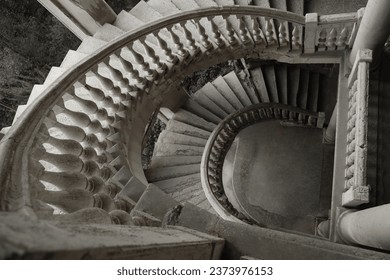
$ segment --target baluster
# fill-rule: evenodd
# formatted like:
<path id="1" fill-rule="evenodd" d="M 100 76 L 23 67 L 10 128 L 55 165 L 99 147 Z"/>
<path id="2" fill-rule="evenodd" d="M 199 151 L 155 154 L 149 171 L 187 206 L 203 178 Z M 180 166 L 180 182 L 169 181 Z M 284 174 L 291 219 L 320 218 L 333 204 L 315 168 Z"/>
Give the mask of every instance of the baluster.
<path id="1" fill-rule="evenodd" d="M 319 34 L 318 43 L 318 48 L 319 52 L 321 50 L 325 50 L 326 44 L 325 46 L 326 41 L 327 33 L 326 29 L 322 29 Z"/>
<path id="2" fill-rule="evenodd" d="M 200 36 L 200 40 L 203 47 L 208 51 L 213 47 L 212 43 L 210 42 L 206 33 L 205 29 L 200 22 L 201 19 L 197 19 L 195 20 L 196 22 L 197 29 L 198 31 Z"/>
<path id="3" fill-rule="evenodd" d="M 191 52 L 193 52 L 193 56 L 196 56 L 200 51 L 200 50 L 199 46 L 197 46 L 190 31 L 188 29 L 185 24 L 187 22 L 181 22 L 180 25 L 182 27 L 186 40 L 187 43 Z"/>
<path id="4" fill-rule="evenodd" d="M 98 69 L 96 66 L 93 70 L 92 68 L 91 71 L 95 76 L 103 87 L 103 88 L 109 92 L 111 92 L 113 96 L 118 98 L 121 102 L 122 101 L 126 99 L 126 94 L 122 94 L 121 91 L 121 89 L 117 86 L 115 86 L 113 82 L 109 79 L 105 77 L 98 73 Z"/>
<path id="5" fill-rule="evenodd" d="M 209 17 L 208 20 L 210 21 L 211 25 L 212 34 L 214 38 L 214 41 L 218 47 L 222 49 L 223 48 L 225 47 L 225 43 L 223 39 L 221 37 L 221 31 L 220 33 L 219 28 L 215 22 L 214 22 L 212 17 Z"/>
<path id="6" fill-rule="evenodd" d="M 266 18 L 265 28 L 266 30 L 266 38 L 268 45 L 268 46 L 272 46 L 272 45 L 276 44 L 276 40 L 274 36 L 275 36 L 274 31 L 274 27 L 272 21 L 272 19 L 268 18 Z"/>
<path id="7" fill-rule="evenodd" d="M 38 178 L 41 180 L 52 184 L 64 191 L 72 189 L 82 189 L 87 190 L 93 193 L 99 192 L 104 186 L 104 182 L 100 179 L 96 177 L 88 178 L 84 175 L 80 173 L 56 172 L 54 172 L 43 170 Z"/>
<path id="8" fill-rule="evenodd" d="M 143 71 L 147 73 L 147 74 L 146 78 L 150 81 L 155 81 L 157 74 L 156 70 L 152 69 L 147 61 L 146 63 L 142 55 L 135 51 L 133 44 L 132 42 L 131 45 L 128 47 L 133 56 L 136 63 L 140 65 Z"/>
<path id="9" fill-rule="evenodd" d="M 48 128 L 58 128 L 65 135 L 70 139 L 74 140 L 75 141 L 82 142 L 86 138 L 86 134 L 83 129 L 79 128 L 79 127 L 67 125 L 60 123 L 56 120 L 54 112 L 48 116 L 50 117 L 45 119 L 45 123 Z"/>
<path id="10" fill-rule="evenodd" d="M 311 126 L 316 126 L 317 121 L 317 117 L 313 116 L 309 116 L 308 119 L 308 125 Z"/>
<path id="11" fill-rule="evenodd" d="M 122 210 L 128 213 L 135 207 L 127 201 L 119 197 L 118 197 L 114 199 L 114 202 L 116 209 Z"/>
<path id="12" fill-rule="evenodd" d="M 348 38 L 348 28 L 346 27 L 344 27 L 340 33 L 336 44 L 338 49 L 341 50 L 345 49 L 347 40 Z"/>
<path id="13" fill-rule="evenodd" d="M 337 30 L 334 28 L 333 27 L 329 33 L 329 35 L 326 42 L 326 47 L 327 45 L 328 50 L 335 50 L 336 44 L 337 34 Z"/>
<path id="14" fill-rule="evenodd" d="M 124 76 L 122 72 L 112 66 L 113 65 L 115 64 L 114 57 L 115 56 L 108 56 L 110 57 L 106 57 L 101 64 L 102 65 L 108 70 L 111 76 L 119 85 L 119 87 L 123 88 L 127 92 L 133 91 L 134 89 L 133 85 L 132 87 L 129 80 Z M 111 65 L 110 63 L 111 61 Z"/>
<path id="15" fill-rule="evenodd" d="M 118 186 L 112 183 L 108 183 L 110 184 L 105 185 L 103 189 L 103 192 L 107 194 L 113 199 L 114 199 L 117 194 L 121 191 L 121 188 Z M 115 199 L 114 201 L 114 202 L 116 206 Z M 117 206 L 116 207 L 117 209 Z"/>
<path id="16" fill-rule="evenodd" d="M 175 46 L 178 51 L 178 55 L 179 55 L 185 59 L 188 58 L 189 54 L 188 52 L 183 46 L 182 42 L 181 42 L 179 37 L 173 30 L 173 26 L 169 26 L 171 27 L 167 27 L 167 29 L 169 32 L 172 40 L 175 45 Z"/>
<path id="17" fill-rule="evenodd" d="M 95 207 L 101 208 L 102 209 L 108 212 L 115 209 L 114 202 L 112 198 L 108 195 L 104 193 L 100 192 L 102 193 L 98 193 L 93 196 L 95 201 Z"/>
<path id="18" fill-rule="evenodd" d="M 108 96 L 107 97 L 101 89 L 100 89 L 85 83 L 83 85 L 88 91 L 92 98 L 98 102 L 102 102 L 103 106 L 104 106 L 113 110 L 113 111 L 117 111 L 120 110 L 121 105 L 113 100 L 112 97 Z"/>
<path id="19" fill-rule="evenodd" d="M 159 30 L 154 33 L 154 35 L 157 40 L 159 46 L 162 50 L 165 55 L 166 55 L 167 59 L 168 62 L 174 64 L 174 65 L 178 62 L 178 58 L 175 56 L 174 56 L 172 51 L 171 48 L 168 47 L 168 45 L 165 40 L 162 39 L 159 34 Z"/>
<path id="20" fill-rule="evenodd" d="M 288 36 L 287 34 L 287 30 L 285 24 L 286 24 L 285 22 L 281 22 L 278 30 L 279 34 L 278 33 L 279 40 L 279 44 L 281 47 L 286 46 L 288 46 L 289 42 Z"/>
<path id="21" fill-rule="evenodd" d="M 71 213 L 85 208 L 94 207 L 95 205 L 95 201 L 92 193 L 85 190 L 79 189 L 70 189 L 66 191 L 49 191 L 45 190 L 38 192 L 38 199 L 46 203 L 52 204 L 61 209 L 69 213 Z"/>
<path id="22" fill-rule="evenodd" d="M 300 27 L 296 25 L 295 24 L 292 33 L 292 48 L 295 49 L 300 49 L 301 47 L 301 38 Z"/>
<path id="23" fill-rule="evenodd" d="M 121 55 L 121 50 L 118 50 L 116 55 L 119 61 L 126 72 L 130 74 L 131 79 L 134 79 L 136 82 L 136 86 L 141 89 L 144 89 L 147 83 L 147 80 L 141 77 L 138 70 L 133 67 L 132 63 L 131 63 L 123 58 Z"/>
<path id="24" fill-rule="evenodd" d="M 83 162 L 80 158 L 74 155 L 70 154 L 54 154 L 46 152 L 42 147 L 35 152 L 39 154 L 39 159 L 50 163 L 57 167 L 60 171 L 71 172 L 79 172 L 84 174 L 87 176 L 91 176 L 97 173 L 100 170 L 96 162 L 90 161 Z"/>
<path id="25" fill-rule="evenodd" d="M 139 40 L 142 44 L 144 48 L 146 54 L 151 58 L 153 64 L 154 63 L 156 66 L 157 70 L 159 73 L 163 73 L 166 71 L 167 67 L 165 64 L 161 63 L 160 58 L 156 55 L 154 50 L 146 43 L 146 37 L 143 38 Z"/>
<path id="26" fill-rule="evenodd" d="M 227 17 L 229 16 L 223 16 L 224 20 L 225 20 L 226 28 L 228 39 L 228 40 L 230 47 L 235 48 L 237 46 L 238 42 L 237 38 L 236 38 L 234 29 L 231 23 Z"/>
<path id="27" fill-rule="evenodd" d="M 246 25 L 244 20 L 244 16 L 237 16 L 239 21 L 240 38 L 244 45 L 247 45 L 251 43 L 251 41 L 249 37 L 249 33 L 246 28 Z"/>
<path id="28" fill-rule="evenodd" d="M 264 35 L 262 31 L 259 23 L 257 18 L 256 17 L 252 17 L 253 27 L 253 37 L 256 44 L 257 45 L 265 45 L 266 43 L 264 39 Z"/>
<path id="29" fill-rule="evenodd" d="M 304 124 L 305 120 L 305 115 L 301 113 L 299 113 L 298 116 L 298 124 Z"/>

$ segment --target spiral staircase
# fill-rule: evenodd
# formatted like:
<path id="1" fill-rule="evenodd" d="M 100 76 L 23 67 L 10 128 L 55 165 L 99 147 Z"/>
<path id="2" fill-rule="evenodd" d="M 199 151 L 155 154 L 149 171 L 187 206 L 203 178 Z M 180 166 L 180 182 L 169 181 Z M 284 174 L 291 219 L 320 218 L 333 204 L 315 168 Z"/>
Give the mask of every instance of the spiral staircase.
<path id="1" fill-rule="evenodd" d="M 361 87 L 367 84 L 370 51 L 360 50 L 353 66 L 349 67 L 346 61 L 358 32 L 362 13 L 321 16 L 311 13 L 304 16 L 304 1 L 194 0 L 151 0 L 140 2 L 129 11 L 122 11 L 108 22 L 104 22 L 91 34 L 85 34 L 77 50 L 69 50 L 60 67 L 52 67 L 43 85 L 35 85 L 26 105 L 19 106 L 12 126 L 1 130 L 0 203 L 3 228 L 0 235 L 6 242 L 0 246 L 0 258 L 215 258 L 236 258 L 242 255 L 265 258 L 387 258 L 389 254 L 342 244 L 349 242 L 337 236 L 335 228 L 339 217 L 367 203 L 367 188 L 365 159 L 367 106 Z M 309 135 L 320 135 L 318 145 L 324 152 L 320 159 L 319 192 L 315 194 L 323 199 L 321 213 L 307 221 L 307 216 L 291 222 L 287 216 L 281 222 L 264 209 L 256 210 L 244 205 L 239 196 L 224 185 L 223 171 L 234 141 L 243 130 L 274 121 L 279 126 L 295 130 L 310 129 Z M 182 79 L 193 73 L 225 61 L 235 61 L 236 69 L 204 84 L 196 92 L 188 94 L 181 84 Z M 167 125 L 158 137 L 149 168 L 144 171 L 141 152 L 157 118 Z M 338 113 L 336 143 L 322 143 L 322 133 L 326 134 L 335 121 L 332 115 L 334 107 Z M 280 250 L 267 249 L 267 240 L 279 240 Z M 245 237 L 236 239 L 243 232 L 254 238 L 255 244 L 245 244 Z M 283 251 L 282 247 L 297 248 L 295 252 Z M 101 9 L 108 9 L 104 1 L 98 0 Z M 251 249 L 265 247 L 263 254 Z M 328 179 L 333 171 L 333 189 Z M 232 243 L 240 249 L 228 251 Z M 90 11 L 82 5 L 83 13 Z"/>

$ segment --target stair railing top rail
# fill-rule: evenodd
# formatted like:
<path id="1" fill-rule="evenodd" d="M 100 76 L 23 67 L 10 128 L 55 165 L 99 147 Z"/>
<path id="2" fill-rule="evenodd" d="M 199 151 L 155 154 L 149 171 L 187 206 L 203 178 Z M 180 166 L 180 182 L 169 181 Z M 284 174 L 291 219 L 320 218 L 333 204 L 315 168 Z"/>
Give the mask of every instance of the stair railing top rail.
<path id="1" fill-rule="evenodd" d="M 212 7 L 185 12 L 157 20 L 137 29 L 124 34 L 93 53 L 70 68 L 46 88 L 26 110 L 0 142 L 0 153 L 2 157 L 0 168 L 0 210 L 15 210 L 32 205 L 30 185 L 33 163 L 40 160 L 30 156 L 35 152 L 31 150 L 36 141 L 36 137 L 43 129 L 47 135 L 48 131 L 52 127 L 66 130 L 74 141 L 86 141 L 90 148 L 104 150 L 119 138 L 124 138 L 117 130 L 118 126 L 129 121 L 126 110 L 137 113 L 135 108 L 145 95 L 160 95 L 159 91 L 154 89 L 162 84 L 165 75 L 179 75 L 178 65 L 188 65 L 188 57 L 195 56 L 199 59 L 210 58 L 210 51 L 221 49 L 247 56 L 258 55 L 268 46 L 279 48 L 284 48 L 284 52 L 291 50 L 302 52 L 303 44 L 302 35 L 305 22 L 305 17 L 288 12 L 257 7 L 226 6 L 222 7 Z M 96 106 L 86 101 L 77 93 L 80 88 L 94 96 L 98 96 L 100 101 L 110 106 L 110 116 L 100 106 L 93 117 L 88 116 L 88 112 L 96 110 Z M 167 56 L 167 60 L 160 59 L 146 42 L 147 36 L 153 37 Z M 102 179 L 91 178 L 77 177 L 79 183 L 94 190 L 97 185 L 102 188 Z M 64 104 L 69 98 L 87 108 L 82 114 L 68 110 Z M 75 120 L 76 126 L 66 126 L 58 120 L 57 115 L 62 113 Z M 63 182 L 64 176 L 70 179 L 69 174 L 61 174 L 61 179 L 55 174 L 46 172 L 44 177 L 52 182 Z M 85 172 L 101 172 L 92 163 L 88 164 L 93 170 L 87 168 L 75 158 Z M 198 35 L 195 39 L 186 25 L 195 24 Z M 60 164 L 63 159 L 52 155 L 44 155 L 52 162 Z M 251 28 L 246 26 L 243 16 L 251 16 L 253 25 Z M 221 28 L 212 19 L 222 17 L 225 23 Z M 100 133 L 105 137 L 98 139 L 92 134 L 86 134 L 85 130 Z M 273 18 L 282 23 L 277 33 L 274 25 Z M 177 34 L 179 29 L 185 36 L 185 42 L 181 42 Z M 233 15 L 238 17 L 233 26 L 228 17 Z M 291 33 L 287 32 L 288 22 L 295 26 Z M 108 172 L 102 175 L 104 180 L 111 177 Z M 103 120 L 94 121 L 97 113 Z M 102 64 L 109 76 L 101 72 Z M 91 75 L 99 84 L 90 81 Z M 130 80 L 124 76 L 130 72 Z M 107 141 L 105 136 L 111 136 Z M 103 91 L 108 92 L 107 97 Z"/>
<path id="2" fill-rule="evenodd" d="M 235 199 L 228 195 L 224 188 L 222 176 L 225 157 L 229 150 L 236 136 L 244 128 L 259 122 L 274 120 L 278 120 L 285 125 L 295 125 L 307 127 L 322 127 L 324 119 L 324 114 L 320 112 L 315 113 L 292 106 L 276 103 L 260 103 L 242 109 L 228 116 L 214 129 L 207 142 L 203 154 L 201 164 L 201 176 L 202 186 L 208 200 L 216 212 L 225 219 L 238 222 L 241 221 L 248 223 L 253 223 L 262 225 L 262 222 L 268 221 L 270 213 L 263 211 L 264 221 L 255 221 L 245 210 L 240 208 L 240 202 L 234 201 Z"/>
<path id="3" fill-rule="evenodd" d="M 369 81 L 369 66 L 372 61 L 372 50 L 359 50 L 348 81 L 349 95 L 348 121 L 347 126 L 347 145 L 346 158 L 345 181 L 344 193 L 342 195 L 342 207 L 354 207 L 369 202 L 369 187 L 367 184 L 367 155 L 368 115 Z"/>

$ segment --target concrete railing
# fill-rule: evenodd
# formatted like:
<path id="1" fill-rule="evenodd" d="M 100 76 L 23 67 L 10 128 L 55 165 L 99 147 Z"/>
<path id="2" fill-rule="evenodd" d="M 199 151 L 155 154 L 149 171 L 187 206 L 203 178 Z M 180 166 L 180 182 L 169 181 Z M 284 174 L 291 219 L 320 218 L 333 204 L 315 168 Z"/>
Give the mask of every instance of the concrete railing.
<path id="1" fill-rule="evenodd" d="M 0 166 L 0 209 L 5 210 L 16 210 L 26 207 L 33 208 L 39 216 L 50 217 L 53 211 L 51 205 L 56 206 L 59 213 L 72 213 L 77 216 L 77 212 L 93 207 L 97 210 L 90 215 L 102 216 L 101 207 L 112 220 L 119 223 L 129 221 L 125 217 L 137 201 L 147 183 L 142 167 L 141 159 L 142 143 L 146 125 L 156 108 L 177 106 L 177 89 L 182 79 L 192 72 L 227 60 L 248 57 L 258 57 L 269 50 L 276 58 L 292 50 L 303 52 L 302 34 L 305 22 L 303 17 L 292 13 L 255 7 L 228 6 L 207 8 L 183 13 L 164 18 L 122 35 L 69 69 L 46 89 L 27 109 L 0 142 L 0 153 L 3 159 Z M 252 26 L 248 27 L 245 17 L 250 16 Z M 276 29 L 274 19 L 281 24 Z M 155 49 L 151 44 L 157 44 L 160 49 Z M 289 26 L 293 27 L 291 32 L 287 32 Z"/>
<path id="2" fill-rule="evenodd" d="M 347 143 L 346 160 L 345 183 L 345 191 L 342 197 L 342 206 L 347 207 L 354 207 L 369 202 L 369 187 L 367 184 L 367 145 L 368 123 L 368 109 L 369 87 L 369 66 L 372 59 L 372 50 L 360 50 L 357 55 L 352 71 L 348 80 L 349 96 L 348 122 L 347 127 Z"/>
<path id="3" fill-rule="evenodd" d="M 206 196 L 216 212 L 222 217 L 227 220 L 236 221 L 243 221 L 248 223 L 263 224 L 262 221 L 255 221 L 241 209 L 237 209 L 237 205 L 241 205 L 239 201 L 230 201 L 234 198 L 229 198 L 223 186 L 222 173 L 225 157 L 235 138 L 238 133 L 245 128 L 256 123 L 261 122 L 275 120 L 279 120 L 287 125 L 292 125 L 307 127 L 322 128 L 324 121 L 324 113 L 315 113 L 287 105 L 276 103 L 260 103 L 242 109 L 226 117 L 214 130 L 210 136 L 204 150 L 201 163 L 201 176 L 202 186 Z M 269 213 L 263 215 L 268 217 Z"/>

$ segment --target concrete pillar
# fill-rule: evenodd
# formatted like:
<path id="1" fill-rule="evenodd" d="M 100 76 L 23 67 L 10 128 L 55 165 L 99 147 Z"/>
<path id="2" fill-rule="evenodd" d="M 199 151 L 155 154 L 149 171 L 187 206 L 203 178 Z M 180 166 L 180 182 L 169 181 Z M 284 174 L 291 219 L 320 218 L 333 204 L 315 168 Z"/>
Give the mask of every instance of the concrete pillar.
<path id="1" fill-rule="evenodd" d="M 390 30 L 390 1 L 386 0 L 369 0 L 365 9 L 364 13 L 353 47 L 350 57 L 350 62 L 353 66 L 358 50 L 361 49 L 369 49 L 374 50 L 374 62 L 378 59 L 378 55 L 379 56 L 384 44 L 389 36 Z"/>
<path id="2" fill-rule="evenodd" d="M 357 211 L 347 211 L 341 214 L 338 220 L 337 231 L 342 240 L 348 243 L 357 244 L 386 250 L 390 250 L 390 220 L 388 216 L 390 211 L 390 204 L 388 204 Z"/>
<path id="3" fill-rule="evenodd" d="M 327 128 L 326 128 L 324 137 L 325 143 L 332 144 L 336 143 L 335 142 L 336 134 L 336 130 L 337 112 L 337 107 L 338 105 L 337 102 L 333 111 L 332 115 Z"/>

